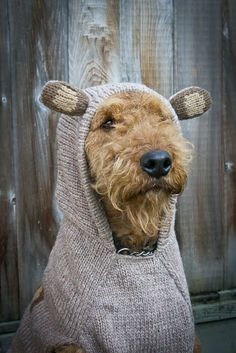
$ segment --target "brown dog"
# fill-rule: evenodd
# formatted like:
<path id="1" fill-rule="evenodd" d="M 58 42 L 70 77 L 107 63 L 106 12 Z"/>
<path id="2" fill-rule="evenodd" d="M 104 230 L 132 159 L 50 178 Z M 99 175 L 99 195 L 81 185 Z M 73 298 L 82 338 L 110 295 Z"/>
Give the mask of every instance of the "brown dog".
<path id="1" fill-rule="evenodd" d="M 146 93 L 119 93 L 106 100 L 100 105 L 92 122 L 86 145 L 86 151 L 89 162 L 91 175 L 94 180 L 93 188 L 101 195 L 108 217 L 109 222 L 120 248 L 128 248 L 132 251 L 141 251 L 145 248 L 152 248 L 157 240 L 158 232 L 161 227 L 161 220 L 168 211 L 168 202 L 170 194 L 179 194 L 185 186 L 187 175 L 187 168 L 191 158 L 191 144 L 181 135 L 180 131 L 171 119 L 171 113 L 162 102 Z M 141 164 L 141 158 L 145 158 L 145 153 L 147 159 L 145 163 L 151 165 L 147 167 Z"/>
<path id="2" fill-rule="evenodd" d="M 144 249 L 151 249 L 155 246 L 162 220 L 168 211 L 168 201 L 170 194 L 178 194 L 182 192 L 186 183 L 188 166 L 191 159 L 192 146 L 182 135 L 180 131 L 171 119 L 171 114 L 162 102 L 146 93 L 123 93 L 114 95 L 106 100 L 100 105 L 92 122 L 86 143 L 86 152 L 89 163 L 91 175 L 94 181 L 92 186 L 97 193 L 101 195 L 115 239 L 118 248 L 127 248 L 134 252 L 140 252 Z M 162 162 L 158 162 L 158 157 L 151 159 L 149 163 L 153 163 L 153 170 L 156 164 L 160 164 L 159 169 L 163 167 L 162 175 L 155 177 L 151 174 L 154 170 L 147 171 L 140 164 L 141 157 L 150 151 L 168 151 Z M 56 352 L 76 353 L 78 348 L 71 346 L 62 351 L 60 347 Z M 196 341 L 194 353 L 199 353 L 199 341 Z"/>
<path id="3" fill-rule="evenodd" d="M 127 255 L 139 257 L 152 255 L 158 247 L 159 236 L 166 225 L 165 220 L 172 217 L 173 210 L 170 201 L 173 196 L 182 192 L 186 183 L 189 163 L 191 159 L 192 146 L 182 135 L 175 111 L 180 119 L 191 118 L 202 114 L 209 109 L 211 101 L 207 92 L 199 88 L 191 88 L 181 91 L 170 99 L 170 103 L 162 97 L 154 94 L 145 88 L 134 85 L 126 84 L 127 90 L 121 91 L 122 84 L 116 89 L 120 92 L 111 94 L 96 105 L 96 111 L 91 107 L 92 114 L 83 148 L 86 154 L 91 186 L 102 201 L 111 230 L 117 253 L 121 255 Z M 87 92 L 71 88 L 68 84 L 57 82 L 52 82 L 45 86 L 42 96 L 42 101 L 51 108 L 69 115 L 81 116 L 85 113 L 89 103 L 87 93 L 93 98 L 94 93 L 93 89 Z M 84 351 L 75 343 L 57 344 L 50 348 L 50 353 L 80 353 Z M 43 287 L 39 288 L 31 304 L 30 312 L 33 312 L 39 303 L 45 300 Z M 63 145 L 63 157 L 72 169 L 72 174 L 74 179 L 73 166 L 68 158 L 67 151 Z M 76 177 L 69 201 L 73 200 L 77 185 Z M 200 353 L 200 343 L 196 341 L 194 347 L 194 353 Z M 48 297 L 52 301 L 50 285 L 46 278 Z M 66 123 L 70 127 L 70 119 L 65 118 Z M 66 133 L 65 140 L 71 142 Z M 71 209 L 66 204 L 66 211 Z M 83 125 L 79 131 L 83 133 Z M 72 222 L 77 222 L 75 217 Z M 183 293 L 184 299 L 187 294 Z M 117 320 L 115 315 L 112 319 Z M 65 292 L 67 287 L 65 282 Z M 110 300 L 108 295 L 108 305 Z"/>
<path id="4" fill-rule="evenodd" d="M 170 194 L 178 194 L 182 192 L 186 183 L 188 166 L 191 159 L 192 146 L 182 135 L 180 131 L 171 119 L 171 113 L 162 102 L 146 93 L 133 92 L 116 94 L 104 101 L 99 107 L 92 121 L 91 127 L 86 142 L 86 152 L 89 163 L 91 176 L 94 181 L 92 187 L 102 198 L 118 250 L 122 248 L 128 249 L 132 252 L 140 252 L 144 249 L 151 249 L 155 246 L 162 220 L 168 211 L 168 202 Z M 74 345 L 56 349 L 56 353 L 80 353 L 79 348 Z M 148 161 L 150 168 L 141 165 L 140 159 L 150 151 L 156 151 L 157 156 L 153 153 Z M 194 353 L 199 353 L 199 342 L 196 341 Z M 152 174 L 156 172 L 158 176 Z"/>

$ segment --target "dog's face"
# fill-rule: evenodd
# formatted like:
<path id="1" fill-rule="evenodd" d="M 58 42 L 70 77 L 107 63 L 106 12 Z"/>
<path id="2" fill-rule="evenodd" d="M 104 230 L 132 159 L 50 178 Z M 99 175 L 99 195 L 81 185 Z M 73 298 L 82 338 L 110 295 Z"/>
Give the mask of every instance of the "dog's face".
<path id="1" fill-rule="evenodd" d="M 98 193 L 109 197 L 116 207 L 140 195 L 146 197 L 148 193 L 154 195 L 162 191 L 168 194 L 179 194 L 185 186 L 187 175 L 187 169 L 191 156 L 190 143 L 181 135 L 180 131 L 171 119 L 172 114 L 158 98 L 146 93 L 133 92 L 117 94 L 107 99 L 100 105 L 92 122 L 89 134 L 86 143 L 86 151 L 95 188 Z"/>
<path id="2" fill-rule="evenodd" d="M 105 100 L 98 108 L 92 121 L 90 130 L 86 142 L 85 147 L 94 189 L 101 195 L 110 220 L 115 230 L 116 225 L 122 234 L 130 232 L 130 227 L 120 229 L 121 224 L 131 224 L 132 231 L 136 234 L 140 232 L 150 236 L 155 236 L 162 224 L 161 219 L 169 212 L 169 195 L 179 193 L 183 190 L 187 176 L 187 169 L 191 155 L 190 145 L 182 136 L 178 128 L 172 121 L 172 112 L 165 103 L 154 95 L 146 93 L 130 91 L 131 92 L 115 94 Z M 49 81 L 44 87 L 40 99 L 49 108 L 73 117 L 78 116 L 82 119 L 90 103 L 91 98 L 89 92 L 73 87 L 67 83 L 58 81 Z M 178 92 L 168 99 L 180 120 L 190 119 L 201 115 L 209 109 L 212 103 L 210 95 L 205 89 L 192 86 Z"/>
<path id="3" fill-rule="evenodd" d="M 179 193 L 183 190 L 186 183 L 188 165 L 191 158 L 191 144 L 182 136 L 180 131 L 171 118 L 173 113 L 158 98 L 147 93 L 137 92 L 129 92 L 116 94 L 108 98 L 99 106 L 91 124 L 91 128 L 86 141 L 86 152 L 89 164 L 94 190 L 113 205 L 116 209 L 130 213 L 130 217 L 137 221 L 137 211 L 142 205 L 148 212 L 148 218 L 142 220 L 142 229 L 147 232 L 150 225 L 150 213 L 154 214 L 156 220 L 160 204 L 166 207 L 170 195 Z"/>

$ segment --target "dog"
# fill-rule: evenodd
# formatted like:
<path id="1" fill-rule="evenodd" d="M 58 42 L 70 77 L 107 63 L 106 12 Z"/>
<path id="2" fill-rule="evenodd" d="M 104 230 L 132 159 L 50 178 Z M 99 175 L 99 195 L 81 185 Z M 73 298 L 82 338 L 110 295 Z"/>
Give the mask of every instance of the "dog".
<path id="1" fill-rule="evenodd" d="M 169 198 L 171 194 L 179 194 L 184 188 L 187 177 L 187 168 L 191 158 L 191 146 L 171 119 L 171 115 L 166 106 L 148 93 L 133 92 L 117 94 L 109 98 L 99 107 L 91 124 L 91 128 L 87 138 L 85 149 L 89 163 L 91 176 L 94 180 L 93 188 L 101 196 L 116 243 L 119 248 L 127 248 L 134 252 L 140 252 L 144 249 L 155 247 L 163 216 L 168 212 Z"/>
<path id="2" fill-rule="evenodd" d="M 194 339 L 193 320 L 188 292 L 173 228 L 176 198 L 185 188 L 192 151 L 192 145 L 182 136 L 179 121 L 201 115 L 208 110 L 211 104 L 209 92 L 197 87 L 191 87 L 181 91 L 167 100 L 145 86 L 125 83 L 97 87 L 81 91 L 63 82 L 51 81 L 44 87 L 41 99 L 44 104 L 54 110 L 66 114 L 58 128 L 59 142 L 58 182 L 57 193 L 58 203 L 71 227 L 62 230 L 51 254 L 42 285 L 34 297 L 13 344 L 12 353 L 22 344 L 20 336 L 24 334 L 24 322 L 32 320 L 38 321 L 53 322 L 51 330 L 56 333 L 48 336 L 41 323 L 37 323 L 37 330 L 41 332 L 41 338 L 36 340 L 35 352 L 62 353 L 105 352 L 189 352 L 200 353 L 199 341 Z M 102 281 L 103 290 L 90 298 L 90 317 L 92 324 L 86 316 L 86 325 L 78 335 L 80 322 L 75 321 L 74 305 L 61 304 L 60 296 L 71 300 L 67 293 L 67 288 L 76 278 L 65 277 L 78 266 L 77 274 L 81 276 L 82 294 L 86 296 L 86 288 L 95 285 L 87 279 L 83 284 L 82 279 L 87 266 L 90 272 L 91 262 L 77 265 L 78 249 L 75 255 L 73 263 L 63 274 L 63 270 L 73 258 L 72 246 L 70 255 L 64 265 L 59 263 L 64 255 L 65 237 L 68 233 L 68 242 L 75 247 L 81 238 L 79 249 L 83 248 L 82 255 L 86 252 L 94 251 L 91 277 L 97 269 L 97 286 Z M 107 246 L 106 260 L 112 253 L 113 260 L 100 266 L 99 257 Z M 96 223 L 98 237 L 93 241 L 88 235 Z M 84 311 L 77 304 L 78 317 L 83 321 Z M 34 335 L 28 328 L 27 339 L 34 341 Z M 84 238 L 81 231 L 75 236 L 77 224 L 83 228 Z M 146 322 L 139 311 L 142 305 L 145 310 Z M 98 224 L 102 218 L 108 220 L 109 231 L 106 224 Z M 70 319 L 64 314 L 62 307 L 70 312 Z M 70 320 L 79 325 L 68 328 Z M 60 264 L 61 272 L 56 273 L 55 266 Z M 45 334 L 45 348 L 41 349 Z M 115 337 L 122 337 L 126 331 L 122 342 Z M 99 232 L 104 239 L 98 241 Z M 126 308 L 122 308 L 121 302 L 126 303 Z M 82 214 L 78 221 L 78 209 Z M 147 290 L 146 278 L 151 290 Z M 107 267 L 113 268 L 114 272 L 108 271 Z M 163 321 L 156 322 L 161 315 Z M 105 245 L 105 233 L 108 234 Z M 77 288 L 79 297 L 81 288 Z M 53 285 L 53 281 L 61 283 Z M 43 315 L 40 320 L 40 310 Z M 161 306 L 165 306 L 164 313 Z M 82 179 L 81 185 L 78 179 Z"/>

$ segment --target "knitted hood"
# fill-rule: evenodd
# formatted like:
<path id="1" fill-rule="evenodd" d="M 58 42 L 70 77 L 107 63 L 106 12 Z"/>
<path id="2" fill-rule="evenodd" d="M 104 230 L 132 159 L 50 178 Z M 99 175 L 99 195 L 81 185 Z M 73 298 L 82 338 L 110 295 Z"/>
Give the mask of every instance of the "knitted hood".
<path id="1" fill-rule="evenodd" d="M 112 234 L 104 212 L 103 207 L 98 195 L 90 187 L 91 182 L 85 152 L 85 143 L 89 130 L 91 122 L 100 103 L 113 94 L 128 91 L 146 92 L 158 97 L 171 111 L 174 123 L 180 128 L 179 120 L 175 111 L 170 102 L 170 100 L 180 113 L 181 118 L 189 118 L 200 114 L 207 110 L 209 106 L 210 99 L 208 94 L 205 90 L 194 87 L 189 88 L 182 91 L 168 100 L 153 90 L 141 84 L 123 83 L 93 87 L 83 90 L 85 101 L 87 97 L 87 105 L 83 113 L 80 112 L 80 116 L 62 116 L 59 122 L 57 134 L 58 144 L 58 171 L 56 195 L 58 203 L 65 217 L 69 219 L 83 231 L 91 233 L 104 239 L 113 247 Z M 52 102 L 52 95 L 51 88 L 57 88 L 53 92 L 54 97 L 60 95 L 65 99 L 65 95 L 71 87 L 66 84 L 63 88 L 62 83 L 55 81 L 51 81 L 45 87 L 43 91 L 42 98 L 43 102 L 55 110 L 61 111 L 61 105 L 56 100 L 57 106 L 48 104 Z M 173 211 L 170 218 L 163 222 L 164 227 L 160 232 L 160 238 L 165 234 L 171 223 L 174 223 L 174 207 L 172 207 Z M 175 204 L 176 196 L 171 196 L 170 201 L 171 205 Z M 187 108 L 184 104 L 185 97 L 190 97 Z M 58 84 L 61 85 L 59 89 Z"/>
<path id="2" fill-rule="evenodd" d="M 69 219 L 82 230 L 105 239 L 108 246 L 112 244 L 112 233 L 110 228 L 101 202 L 98 195 L 92 189 L 90 185 L 91 183 L 85 152 L 85 143 L 89 130 L 91 121 L 100 103 L 112 94 L 127 91 L 134 91 L 147 92 L 157 96 L 168 105 L 173 114 L 173 120 L 179 125 L 177 117 L 169 102 L 152 90 L 143 85 L 126 83 L 126 84 L 107 85 L 86 89 L 84 91 L 89 99 L 86 111 L 82 116 L 72 117 L 64 116 L 60 118 L 57 134 L 58 144 L 58 171 L 56 195 L 58 203 L 65 217 Z"/>
<path id="3" fill-rule="evenodd" d="M 68 115 L 60 117 L 57 133 L 58 145 L 58 172 L 56 196 L 64 218 L 42 279 L 42 284 L 25 313 L 15 337 L 9 353 L 46 353 L 63 352 L 63 348 L 56 351 L 56 347 L 72 344 L 82 348 L 84 353 L 189 353 L 193 351 L 194 329 L 192 310 L 186 281 L 174 229 L 174 217 L 176 196 L 170 197 L 171 214 L 164 224 L 158 239 L 157 249 L 151 256 L 139 257 L 117 254 L 112 239 L 112 234 L 99 198 L 90 186 L 90 177 L 84 148 L 91 121 L 99 104 L 106 98 L 115 93 L 126 91 L 148 92 L 159 97 L 169 108 L 173 114 L 172 119 L 179 126 L 178 118 L 190 118 L 201 114 L 209 108 L 210 98 L 206 91 L 196 87 L 181 91 L 167 100 L 143 85 L 127 83 L 100 86 L 83 90 L 78 90 L 64 83 L 53 81 L 45 86 L 42 95 L 43 104 Z"/>

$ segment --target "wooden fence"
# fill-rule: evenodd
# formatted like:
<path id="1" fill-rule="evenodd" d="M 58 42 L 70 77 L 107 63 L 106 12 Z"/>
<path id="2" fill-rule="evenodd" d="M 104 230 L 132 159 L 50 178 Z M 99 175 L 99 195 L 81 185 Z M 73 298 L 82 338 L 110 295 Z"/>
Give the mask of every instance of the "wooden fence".
<path id="1" fill-rule="evenodd" d="M 55 185 L 55 131 L 58 115 L 45 109 L 38 99 L 43 84 L 50 79 L 65 80 L 81 88 L 111 82 L 127 81 L 142 82 L 168 97 L 174 92 L 189 85 L 198 85 L 210 90 L 214 101 L 213 108 L 204 118 L 182 123 L 184 133 L 195 145 L 195 157 L 187 188 L 178 205 L 177 231 L 190 291 L 195 296 L 197 320 L 201 321 L 236 316 L 235 294 L 236 282 L 236 124 L 235 104 L 236 94 L 236 2 L 232 0 L 143 0 L 0 0 L 0 64 L 1 101 L 0 110 L 0 257 L 1 261 L 0 284 L 0 322 L 0 332 L 8 332 L 7 325 L 20 318 L 40 280 L 56 236 L 60 215 L 52 198 Z M 215 306 L 210 313 L 201 303 L 211 302 L 213 298 Z M 224 298 L 231 302 L 231 307 L 223 306 Z"/>

